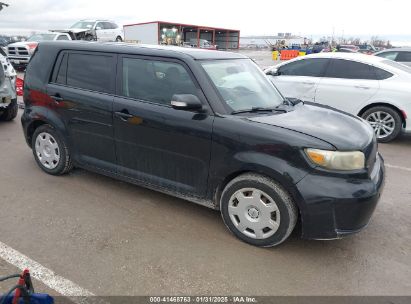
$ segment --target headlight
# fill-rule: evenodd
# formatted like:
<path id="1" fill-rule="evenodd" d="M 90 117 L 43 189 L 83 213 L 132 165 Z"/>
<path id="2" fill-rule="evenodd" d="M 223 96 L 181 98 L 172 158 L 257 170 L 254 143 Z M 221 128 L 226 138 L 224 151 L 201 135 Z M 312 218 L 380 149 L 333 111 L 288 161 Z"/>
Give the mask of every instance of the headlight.
<path id="1" fill-rule="evenodd" d="M 322 167 L 333 170 L 354 170 L 363 169 L 365 166 L 365 156 L 363 152 L 357 151 L 344 152 L 336 151 L 329 151 L 325 150 L 313 149 L 307 148 L 305 151 L 310 160 L 314 163 Z"/>

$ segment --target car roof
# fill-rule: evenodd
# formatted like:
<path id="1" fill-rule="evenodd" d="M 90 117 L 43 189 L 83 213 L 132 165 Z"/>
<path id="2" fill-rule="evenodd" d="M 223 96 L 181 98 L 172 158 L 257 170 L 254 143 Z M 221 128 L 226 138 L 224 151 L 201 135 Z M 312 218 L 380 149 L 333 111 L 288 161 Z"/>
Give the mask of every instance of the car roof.
<path id="1" fill-rule="evenodd" d="M 301 59 L 308 58 L 328 58 L 345 59 L 347 60 L 358 61 L 371 64 L 376 63 L 380 63 L 387 59 L 371 55 L 367 55 L 359 53 L 334 52 L 326 52 L 322 53 L 312 54 L 301 57 Z"/>
<path id="2" fill-rule="evenodd" d="M 400 47 L 396 48 L 392 48 L 383 50 L 376 53 L 374 54 L 379 54 L 388 52 L 397 51 L 405 51 L 409 52 L 411 51 L 411 47 Z"/>
<path id="3" fill-rule="evenodd" d="M 109 43 L 78 41 L 58 41 L 50 42 L 44 41 L 46 42 L 40 42 L 39 46 L 44 46 L 61 49 L 87 51 L 95 51 L 115 53 L 134 54 L 170 57 L 181 57 L 188 56 L 196 60 L 219 59 L 244 59 L 249 57 L 236 53 L 223 51 L 197 49 L 199 48 L 187 48 L 175 46 L 148 45 L 113 42 Z"/>
<path id="4" fill-rule="evenodd" d="M 104 19 L 82 19 L 84 20 L 80 20 L 80 22 L 113 22 L 112 20 Z"/>

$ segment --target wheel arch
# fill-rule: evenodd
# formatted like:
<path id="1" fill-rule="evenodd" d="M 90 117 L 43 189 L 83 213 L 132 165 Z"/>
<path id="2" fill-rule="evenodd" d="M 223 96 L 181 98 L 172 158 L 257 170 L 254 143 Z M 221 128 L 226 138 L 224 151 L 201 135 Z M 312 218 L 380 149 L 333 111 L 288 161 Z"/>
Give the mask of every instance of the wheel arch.
<path id="1" fill-rule="evenodd" d="M 222 194 L 225 188 L 229 182 L 241 175 L 248 174 L 256 174 L 272 179 L 278 183 L 290 194 L 297 206 L 300 217 L 304 212 L 303 199 L 297 188 L 293 182 L 288 178 L 276 171 L 270 168 L 266 168 L 259 166 L 257 167 L 253 166 L 253 168 L 245 168 L 234 171 L 227 175 L 225 177 L 217 186 L 214 191 L 214 200 L 216 203 L 216 208 L 220 211 L 220 202 Z"/>
<path id="2" fill-rule="evenodd" d="M 360 117 L 368 110 L 374 107 L 381 106 L 389 107 L 390 108 L 394 110 L 400 115 L 402 122 L 403 127 L 405 128 L 406 126 L 406 117 L 405 117 L 403 112 L 397 107 L 394 105 L 390 103 L 384 102 L 376 102 L 367 105 L 360 110 L 358 114 Z"/>

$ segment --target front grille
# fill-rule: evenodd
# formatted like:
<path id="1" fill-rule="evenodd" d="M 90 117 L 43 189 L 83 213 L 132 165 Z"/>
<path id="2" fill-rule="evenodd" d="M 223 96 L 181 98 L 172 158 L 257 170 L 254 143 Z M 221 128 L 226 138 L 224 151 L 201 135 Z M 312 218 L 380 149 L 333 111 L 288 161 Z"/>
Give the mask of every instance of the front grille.
<path id="1" fill-rule="evenodd" d="M 25 47 L 8 47 L 8 53 L 9 55 L 24 56 L 28 56 L 29 54 L 28 49 Z"/>

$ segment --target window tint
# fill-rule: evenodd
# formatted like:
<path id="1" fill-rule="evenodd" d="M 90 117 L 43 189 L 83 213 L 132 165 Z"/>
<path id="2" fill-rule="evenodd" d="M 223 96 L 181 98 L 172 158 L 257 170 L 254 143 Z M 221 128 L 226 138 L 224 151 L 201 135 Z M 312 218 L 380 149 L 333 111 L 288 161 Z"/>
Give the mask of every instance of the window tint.
<path id="1" fill-rule="evenodd" d="M 102 22 L 104 26 L 104 29 L 113 29 L 112 24 L 109 22 Z"/>
<path id="2" fill-rule="evenodd" d="M 399 52 L 398 57 L 397 55 L 396 61 L 401 62 L 411 62 L 411 52 Z"/>
<path id="3" fill-rule="evenodd" d="M 290 63 L 283 66 L 279 68 L 279 75 L 292 76 L 303 76 L 318 77 L 322 77 L 326 67 L 328 59 L 305 59 Z"/>
<path id="4" fill-rule="evenodd" d="M 325 77 L 332 78 L 356 79 L 376 79 L 376 75 L 371 66 L 366 64 L 361 63 L 347 60 L 337 59 L 332 59 L 326 73 Z"/>
<path id="5" fill-rule="evenodd" d="M 387 79 L 393 76 L 393 74 L 389 72 L 379 68 L 375 67 L 371 67 L 371 68 L 374 72 L 376 76 L 376 79 L 381 80 Z"/>
<path id="6" fill-rule="evenodd" d="M 57 39 L 58 40 L 69 40 L 67 36 L 65 35 L 59 35 Z"/>
<path id="7" fill-rule="evenodd" d="M 68 58 L 68 54 L 66 53 L 64 53 L 61 61 L 60 62 L 60 63 L 57 75 L 54 82 L 65 85 L 66 83 L 67 66 Z"/>
<path id="8" fill-rule="evenodd" d="M 110 23 L 111 25 L 112 30 L 113 29 L 117 29 L 118 27 L 118 25 L 114 23 Z"/>
<path id="9" fill-rule="evenodd" d="M 104 25 L 102 22 L 98 22 L 96 25 L 95 29 L 97 29 L 99 27 L 101 29 L 105 29 L 104 26 Z"/>
<path id="10" fill-rule="evenodd" d="M 102 92 L 111 93 L 114 91 L 113 75 L 113 56 L 104 55 L 76 53 L 70 53 L 68 58 L 67 77 L 67 85 L 80 88 Z"/>
<path id="11" fill-rule="evenodd" d="M 377 56 L 388 59 L 393 60 L 395 60 L 398 54 L 398 52 L 385 52 L 375 55 Z"/>
<path id="12" fill-rule="evenodd" d="M 170 105 L 173 94 L 188 94 L 199 95 L 198 90 L 185 68 L 178 63 L 128 58 L 123 58 L 122 69 L 122 80 L 123 84 L 122 91 L 123 96 L 149 101 L 161 104 Z"/>

